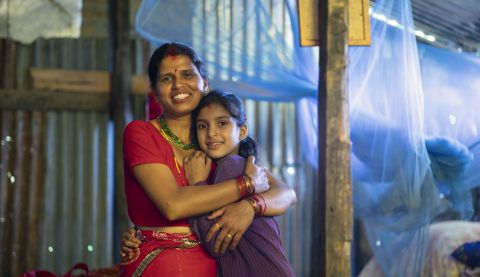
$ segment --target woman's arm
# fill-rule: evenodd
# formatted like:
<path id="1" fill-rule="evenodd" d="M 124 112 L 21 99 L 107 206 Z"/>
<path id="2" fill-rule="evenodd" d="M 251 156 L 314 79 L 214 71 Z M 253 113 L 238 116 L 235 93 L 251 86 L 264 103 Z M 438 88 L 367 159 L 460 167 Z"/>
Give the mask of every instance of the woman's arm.
<path id="1" fill-rule="evenodd" d="M 166 218 L 170 220 L 175 220 L 184 218 L 209 212 L 239 200 L 241 197 L 237 183 L 234 179 L 210 186 L 193 186 L 181 187 L 177 185 L 172 172 L 166 165 L 160 164 L 142 164 L 132 168 L 135 177 L 150 198 Z M 247 164 L 245 170 L 245 174 L 249 175 L 254 181 L 256 191 L 265 191 L 269 187 L 268 182 L 262 181 L 263 169 L 253 164 L 253 157 L 247 160 Z"/>
<path id="2" fill-rule="evenodd" d="M 207 243 L 219 232 L 214 244 L 214 252 L 224 253 L 228 247 L 231 251 L 236 247 L 243 235 L 250 225 L 255 215 L 253 207 L 247 200 L 242 200 L 217 210 L 207 217 L 211 220 L 219 218 L 209 230 L 206 236 Z M 264 216 L 277 216 L 286 212 L 289 207 L 297 202 L 295 191 L 282 181 L 272 175 L 270 172 L 266 171 L 270 186 L 269 190 L 260 194 L 264 199 L 266 204 L 266 210 Z M 228 233 L 232 237 L 227 237 Z"/>
<path id="3" fill-rule="evenodd" d="M 241 198 L 240 191 L 234 179 L 211 187 L 181 187 L 177 185 L 174 174 L 178 174 L 175 169 L 171 170 L 167 165 L 167 161 L 173 159 L 168 145 L 157 145 L 152 137 L 149 123 L 138 121 L 132 121 L 125 129 L 123 139 L 123 150 L 125 166 L 125 170 L 132 172 L 136 180 L 159 210 L 168 220 L 175 220 L 212 211 Z M 244 173 L 253 179 L 256 191 L 266 191 L 269 185 L 263 176 L 263 170 L 253 164 L 252 158 L 245 168 Z M 210 172 L 210 159 L 203 158 L 203 166 L 194 170 L 200 172 L 204 181 Z M 201 158 L 201 151 L 195 156 Z"/>
<path id="4" fill-rule="evenodd" d="M 259 194 L 264 198 L 266 205 L 266 210 L 264 216 L 277 216 L 282 214 L 286 212 L 288 208 L 297 202 L 296 192 L 281 180 L 272 175 L 268 170 L 266 170 L 268 179 L 270 186 L 269 190 Z"/>

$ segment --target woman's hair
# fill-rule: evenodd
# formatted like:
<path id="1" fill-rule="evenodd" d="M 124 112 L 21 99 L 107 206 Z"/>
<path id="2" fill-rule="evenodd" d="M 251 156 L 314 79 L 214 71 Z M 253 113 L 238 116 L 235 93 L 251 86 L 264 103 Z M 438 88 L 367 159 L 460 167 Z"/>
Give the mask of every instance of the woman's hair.
<path id="1" fill-rule="evenodd" d="M 203 62 L 195 51 L 195 50 L 190 47 L 183 44 L 177 43 L 165 43 L 155 50 L 150 59 L 148 67 L 148 72 L 150 83 L 151 88 L 154 90 L 157 82 L 159 67 L 161 62 L 164 58 L 168 56 L 185 55 L 189 57 L 195 65 L 203 79 L 207 79 L 207 73 Z"/>
<path id="2" fill-rule="evenodd" d="M 192 113 L 192 128 L 191 132 L 192 140 L 198 147 L 197 130 L 195 122 L 201 110 L 206 107 L 212 104 L 219 104 L 236 120 L 237 126 L 242 127 L 240 126 L 245 125 L 247 120 L 244 107 L 240 99 L 233 94 L 227 93 L 217 90 L 211 90 L 207 95 L 203 96 L 199 104 L 196 109 Z M 247 136 L 245 139 L 241 140 L 239 147 L 239 155 L 245 158 L 251 155 L 256 156 L 257 154 L 256 143 L 251 137 Z"/>

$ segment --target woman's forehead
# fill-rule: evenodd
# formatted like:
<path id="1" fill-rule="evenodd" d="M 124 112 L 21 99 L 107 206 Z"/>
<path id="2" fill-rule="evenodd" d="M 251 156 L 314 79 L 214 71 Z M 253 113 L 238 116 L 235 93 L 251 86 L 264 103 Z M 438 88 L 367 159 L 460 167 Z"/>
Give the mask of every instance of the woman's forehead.
<path id="1" fill-rule="evenodd" d="M 175 72 L 179 70 L 185 70 L 192 69 L 196 71 L 198 71 L 195 65 L 192 60 L 188 56 L 184 55 L 177 55 L 175 56 L 165 56 L 160 63 L 159 70 L 161 74 L 167 74 L 165 73 Z"/>

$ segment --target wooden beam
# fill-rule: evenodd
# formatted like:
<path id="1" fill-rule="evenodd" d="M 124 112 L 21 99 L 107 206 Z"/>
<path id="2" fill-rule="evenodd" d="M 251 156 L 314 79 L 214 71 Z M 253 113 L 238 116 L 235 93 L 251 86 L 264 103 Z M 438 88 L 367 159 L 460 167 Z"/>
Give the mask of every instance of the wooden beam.
<path id="1" fill-rule="evenodd" d="M 369 8 L 369 0 L 348 0 L 348 45 L 353 46 L 366 46 L 370 45 L 371 41 L 370 31 Z"/>
<path id="2" fill-rule="evenodd" d="M 33 88 L 41 90 L 73 92 L 78 92 L 82 91 L 90 93 L 108 93 L 110 90 L 110 73 L 106 71 L 85 71 L 75 70 L 51 69 L 31 68 L 30 70 L 33 81 Z"/>
<path id="3" fill-rule="evenodd" d="M 108 0 L 83 0 L 82 15 L 81 38 L 109 38 L 109 14 L 108 16 L 109 10 L 108 8 L 109 2 Z M 129 10 L 130 10 L 128 18 L 129 20 L 130 30 L 129 28 L 130 36 L 132 37 L 137 35 L 133 27 L 135 19 L 136 13 L 141 3 L 141 0 L 129 0 L 130 6 Z M 122 0 L 124 2 L 128 1 Z"/>
<path id="4" fill-rule="evenodd" d="M 130 6 L 129 1 L 125 1 L 109 0 L 110 16 L 110 21 L 112 24 L 111 32 L 113 53 L 113 65 L 111 99 L 111 113 L 114 123 L 114 226 L 114 234 L 113 238 L 114 252 L 114 260 L 119 262 L 120 258 L 119 254 L 121 237 L 121 233 L 127 230 L 130 225 L 127 210 L 124 188 L 123 161 L 123 134 L 124 128 L 128 122 L 132 121 L 133 117 L 132 112 L 132 101 L 130 93 L 131 88 L 132 68 L 132 56 L 130 46 L 130 38 L 129 33 L 130 29 L 129 20 L 124 19 L 129 18 Z"/>
<path id="5" fill-rule="evenodd" d="M 67 92 L 101 93 L 110 93 L 112 88 L 111 83 L 111 74 L 106 71 L 96 71 L 56 69 L 31 68 L 30 71 L 33 81 L 33 88 L 36 90 Z M 146 75 L 133 75 L 131 78 L 131 86 L 130 91 L 136 95 L 146 95 L 150 90 L 148 78 Z"/>
<path id="6" fill-rule="evenodd" d="M 144 75 L 133 75 L 131 81 L 131 88 L 132 94 L 137 95 L 144 95 L 148 93 L 152 89 L 150 89 L 148 76 Z"/>
<path id="7" fill-rule="evenodd" d="M 368 9 L 369 9 L 369 0 L 348 0 L 348 7 L 349 11 L 348 18 L 348 26 L 349 30 L 348 37 L 348 44 L 351 45 L 362 46 L 370 45 L 370 25 Z M 317 46 L 321 44 L 321 39 L 319 36 L 319 21 L 321 21 L 318 15 L 321 5 L 323 5 L 322 0 L 298 0 L 299 12 L 300 38 L 300 44 L 303 46 Z"/>
<path id="8" fill-rule="evenodd" d="M 350 255 L 351 250 L 353 219 L 352 212 L 352 198 L 350 168 L 350 151 L 351 145 L 349 137 L 347 80 L 346 73 L 348 47 L 347 20 L 348 0 L 324 0 L 319 3 L 320 13 L 318 23 L 320 50 L 320 68 L 318 108 L 318 136 L 319 156 L 317 208 L 315 213 L 319 215 L 319 232 L 317 240 L 320 253 L 312 258 L 312 276 L 351 276 Z"/>
<path id="9" fill-rule="evenodd" d="M 95 111 L 104 112 L 109 111 L 110 105 L 110 95 L 104 93 L 102 94 L 93 94 L 69 92 L 41 91 L 37 90 L 4 89 L 0 89 L 0 97 L 3 101 L 0 101 L 0 110 L 38 110 L 42 111 L 55 110 L 74 110 Z"/>

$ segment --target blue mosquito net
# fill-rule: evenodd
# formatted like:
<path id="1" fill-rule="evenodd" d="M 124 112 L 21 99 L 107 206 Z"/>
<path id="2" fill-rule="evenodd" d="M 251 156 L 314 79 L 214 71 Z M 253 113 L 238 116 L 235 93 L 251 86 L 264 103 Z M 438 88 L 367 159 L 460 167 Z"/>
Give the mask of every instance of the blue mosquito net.
<path id="1" fill-rule="evenodd" d="M 437 215 L 449 211 L 459 214 L 458 218 L 469 219 L 473 211 L 471 203 L 471 188 L 479 185 L 478 157 L 477 152 L 479 114 L 473 104 L 480 94 L 478 83 L 479 59 L 424 45 L 417 46 L 410 0 L 380 0 L 375 2 L 371 11 L 372 45 L 368 47 L 349 47 L 349 91 L 352 150 L 352 173 L 355 216 L 363 222 L 376 261 L 386 276 L 420 276 L 428 261 L 425 257 L 430 223 L 434 222 Z"/>
<path id="2" fill-rule="evenodd" d="M 480 113 L 475 104 L 480 103 L 479 57 L 417 44 L 410 0 L 376 0 L 371 11 L 372 46 L 368 47 L 349 47 L 348 81 L 352 151 L 352 179 L 355 217 L 362 221 L 377 262 L 387 276 L 418 276 L 424 265 L 424 257 L 429 225 L 437 215 L 448 210 L 455 211 L 463 219 L 468 219 L 472 214 L 470 189 L 478 185 L 480 181 L 478 134 Z M 197 49 L 206 62 L 212 87 L 228 90 L 244 98 L 269 101 L 294 101 L 297 106 L 297 117 L 303 154 L 313 166 L 317 166 L 317 113 L 318 47 L 299 47 L 298 13 L 295 0 L 277 1 L 248 0 L 210 1 L 182 0 L 177 1 L 143 0 L 136 17 L 136 31 L 155 45 L 172 41 L 185 43 Z"/>
<path id="3" fill-rule="evenodd" d="M 318 49 L 300 47 L 299 39 L 298 16 L 295 0 L 279 1 L 237 0 L 204 1 L 188 0 L 171 1 L 143 0 L 136 15 L 136 30 L 141 36 L 158 45 L 165 42 L 181 42 L 191 46 L 199 52 L 206 63 L 210 81 L 212 87 L 229 91 L 243 98 L 270 101 L 291 101 L 297 104 L 297 117 L 303 154 L 314 167 L 318 163 L 316 126 L 317 122 L 316 102 L 318 71 Z"/>

